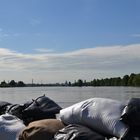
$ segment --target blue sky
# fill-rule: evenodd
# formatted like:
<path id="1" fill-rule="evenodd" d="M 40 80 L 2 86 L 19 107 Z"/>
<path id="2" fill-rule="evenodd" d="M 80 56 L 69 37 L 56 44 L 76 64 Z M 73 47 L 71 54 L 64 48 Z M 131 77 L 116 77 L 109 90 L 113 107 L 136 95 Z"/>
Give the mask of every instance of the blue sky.
<path id="1" fill-rule="evenodd" d="M 119 76 L 132 73 L 140 73 L 140 0 L 0 0 L 0 81 L 5 80 L 22 80 L 29 83 L 33 77 L 37 82 L 43 81 L 44 83 L 53 82 L 62 82 L 66 80 L 73 81 L 80 78 L 87 80 L 91 80 L 94 78 L 99 78 Z"/>

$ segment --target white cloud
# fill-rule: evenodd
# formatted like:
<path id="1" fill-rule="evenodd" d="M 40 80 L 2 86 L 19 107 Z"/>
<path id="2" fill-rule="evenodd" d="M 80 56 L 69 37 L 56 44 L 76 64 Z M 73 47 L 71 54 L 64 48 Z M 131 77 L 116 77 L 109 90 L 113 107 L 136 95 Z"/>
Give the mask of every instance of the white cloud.
<path id="1" fill-rule="evenodd" d="M 140 37 L 140 34 L 133 34 L 130 36 L 135 37 Z"/>
<path id="2" fill-rule="evenodd" d="M 92 48 L 82 49 L 71 52 L 61 53 L 48 52 L 48 53 L 44 51 L 46 53 L 29 54 L 25 54 L 14 51 L 8 49 L 0 48 L 0 72 L 0 76 L 4 77 L 4 74 L 1 74 L 2 73 L 10 70 L 18 74 L 23 72 L 23 75 L 28 74 L 25 76 L 23 76 L 23 79 L 30 77 L 31 75 L 38 78 L 50 81 L 55 79 L 56 80 L 70 80 L 78 78 L 83 78 L 88 80 L 89 79 L 95 77 L 99 78 L 102 77 L 114 76 L 118 75 L 119 76 L 124 74 L 128 74 L 132 72 L 139 72 L 140 68 L 140 44 L 131 44 L 133 45 L 119 46 L 107 46 Z M 10 74 L 9 72 L 9 76 L 10 78 Z M 21 74 L 20 79 L 22 76 Z M 5 77 L 7 76 L 6 74 Z"/>
<path id="3" fill-rule="evenodd" d="M 34 50 L 41 53 L 51 53 L 55 51 L 51 49 L 39 48 Z"/>
<path id="4" fill-rule="evenodd" d="M 22 34 L 16 33 L 11 33 L 4 31 L 1 27 L 0 30 L 0 39 L 1 41 L 6 38 L 17 37 L 21 35 Z"/>

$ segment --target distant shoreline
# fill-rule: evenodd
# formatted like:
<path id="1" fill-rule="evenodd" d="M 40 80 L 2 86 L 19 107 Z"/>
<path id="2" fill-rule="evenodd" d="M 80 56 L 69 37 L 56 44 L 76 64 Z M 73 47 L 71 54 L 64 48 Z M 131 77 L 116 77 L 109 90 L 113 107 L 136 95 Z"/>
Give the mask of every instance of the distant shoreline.
<path id="1" fill-rule="evenodd" d="M 88 82 L 85 80 L 80 79 L 76 80 L 73 83 L 69 81 L 65 81 L 64 83 L 55 83 L 45 84 L 41 83 L 41 84 L 32 83 L 26 84 L 22 81 L 14 82 L 16 81 L 12 80 L 11 81 L 7 83 L 5 80 L 0 83 L 0 88 L 18 87 L 43 87 L 41 86 L 48 87 L 85 87 L 89 86 L 93 87 L 102 86 L 125 86 L 140 87 L 140 73 L 138 74 L 131 73 L 130 75 L 125 75 L 121 78 L 122 77 L 117 77 L 101 79 L 93 79 L 92 81 Z"/>

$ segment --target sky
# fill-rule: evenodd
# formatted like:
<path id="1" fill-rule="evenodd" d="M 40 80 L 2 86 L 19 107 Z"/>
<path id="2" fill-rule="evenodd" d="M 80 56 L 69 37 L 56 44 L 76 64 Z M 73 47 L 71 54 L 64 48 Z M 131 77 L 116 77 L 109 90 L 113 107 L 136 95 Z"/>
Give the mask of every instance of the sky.
<path id="1" fill-rule="evenodd" d="M 6 81 L 13 80 L 17 81 L 21 80 L 30 84 L 33 78 L 35 83 L 47 83 L 64 82 L 67 80 L 72 82 L 79 79 L 90 81 L 96 78 L 116 77 L 120 76 L 129 75 L 132 73 L 140 73 L 140 0 L 0 0 L 0 81 Z"/>

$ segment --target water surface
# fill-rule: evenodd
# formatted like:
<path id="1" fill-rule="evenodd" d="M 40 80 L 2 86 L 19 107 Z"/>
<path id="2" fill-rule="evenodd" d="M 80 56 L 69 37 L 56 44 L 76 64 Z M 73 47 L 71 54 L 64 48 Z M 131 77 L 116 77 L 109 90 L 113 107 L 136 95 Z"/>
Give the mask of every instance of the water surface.
<path id="1" fill-rule="evenodd" d="M 0 99 L 1 101 L 5 101 L 13 103 L 23 103 L 30 100 L 34 99 L 44 94 L 59 104 L 60 106 L 65 107 L 69 106 L 75 103 L 89 98 L 98 97 L 109 98 L 118 100 L 122 101 L 126 101 L 131 98 L 134 97 L 140 97 L 140 88 L 138 87 L 26 87 L 22 88 L 0 88 Z"/>

